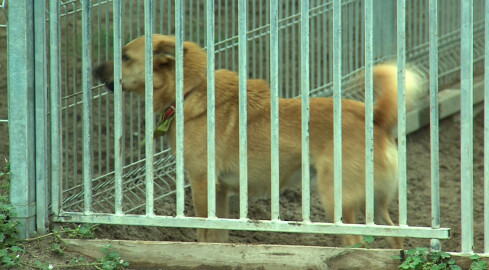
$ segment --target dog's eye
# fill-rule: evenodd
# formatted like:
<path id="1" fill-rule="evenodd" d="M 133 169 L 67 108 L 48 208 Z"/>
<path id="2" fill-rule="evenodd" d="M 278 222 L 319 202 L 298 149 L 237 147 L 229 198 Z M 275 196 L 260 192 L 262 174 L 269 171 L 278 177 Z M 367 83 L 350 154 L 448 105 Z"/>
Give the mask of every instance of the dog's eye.
<path id="1" fill-rule="evenodd" d="M 130 59 L 126 54 L 122 54 L 122 61 L 126 62 L 130 60 Z"/>

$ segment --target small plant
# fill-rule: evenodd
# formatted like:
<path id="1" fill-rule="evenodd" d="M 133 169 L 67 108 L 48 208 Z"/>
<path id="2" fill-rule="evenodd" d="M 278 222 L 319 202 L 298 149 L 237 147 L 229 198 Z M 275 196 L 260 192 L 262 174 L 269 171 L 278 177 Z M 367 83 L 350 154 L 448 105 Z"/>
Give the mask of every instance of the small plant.
<path id="1" fill-rule="evenodd" d="M 18 240 L 18 230 L 17 228 L 18 222 L 13 220 L 12 217 L 15 217 L 14 207 L 7 203 L 8 199 L 4 196 L 0 196 L 0 249 L 4 249 L 12 246 L 16 244 Z"/>
<path id="2" fill-rule="evenodd" d="M 404 261 L 402 261 L 402 258 L 398 256 L 394 257 L 394 259 L 398 259 L 402 262 L 399 266 L 399 269 L 403 269 L 408 270 L 408 269 L 421 270 L 463 270 L 458 264 L 457 266 L 455 259 L 451 258 L 451 255 L 448 253 L 440 251 L 434 252 L 429 252 L 428 248 L 417 247 L 417 248 L 405 251 L 404 255 L 405 257 Z M 472 261 L 470 268 L 470 270 L 487 270 L 488 268 L 487 262 L 482 260 L 479 255 L 475 254 L 469 257 Z"/>
<path id="3" fill-rule="evenodd" d="M 10 177 L 10 164 L 6 159 L 5 161 L 5 165 L 0 165 L 0 195 L 4 196 L 7 195 L 8 191 L 9 191 Z"/>
<path id="4" fill-rule="evenodd" d="M 348 247 L 351 248 L 360 248 L 365 247 L 366 249 L 370 248 L 370 243 L 371 245 L 374 241 L 376 239 L 372 236 L 363 236 L 362 241 L 362 243 L 358 243 L 354 245 Z"/>
<path id="5" fill-rule="evenodd" d="M 405 258 L 403 262 L 402 258 L 398 256 L 394 257 L 394 259 L 398 259 L 402 262 L 399 266 L 398 268 L 408 270 L 408 269 L 421 270 L 462 270 L 462 268 L 456 264 L 455 258 L 454 260 L 449 253 L 440 251 L 433 252 L 429 252 L 429 248 L 418 247 L 418 248 L 407 250 L 404 254 Z M 487 269 L 487 264 L 483 261 L 480 260 L 481 256 L 474 255 L 470 257 L 473 261 L 470 269 L 475 269 L 480 270 Z M 475 268 L 477 267 L 484 267 L 482 268 Z"/>
<path id="6" fill-rule="evenodd" d="M 475 254 L 473 255 L 471 255 L 470 258 L 472 261 L 470 268 L 470 270 L 484 270 L 488 269 L 488 266 L 486 261 L 481 260 L 481 258 L 479 255 Z"/>
<path id="7" fill-rule="evenodd" d="M 116 251 L 111 250 L 112 246 L 111 245 L 107 245 L 102 249 L 102 253 L 105 255 L 104 258 L 100 259 L 99 261 L 101 265 L 101 269 L 107 270 L 111 270 L 124 269 L 124 268 L 129 266 L 129 263 L 121 259 L 120 254 Z"/>
<path id="8" fill-rule="evenodd" d="M 4 266 L 7 268 L 15 267 L 17 266 L 21 266 L 20 260 L 22 256 L 25 252 L 24 248 L 20 246 L 15 245 L 13 246 L 2 248 L 0 250 L 0 257 L 1 263 L 0 265 Z"/>

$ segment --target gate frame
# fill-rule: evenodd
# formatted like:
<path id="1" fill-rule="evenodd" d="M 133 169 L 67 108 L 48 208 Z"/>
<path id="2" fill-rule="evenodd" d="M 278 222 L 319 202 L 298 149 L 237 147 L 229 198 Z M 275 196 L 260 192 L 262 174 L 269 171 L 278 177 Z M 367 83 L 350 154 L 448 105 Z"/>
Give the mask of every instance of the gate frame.
<path id="1" fill-rule="evenodd" d="M 50 144 L 59 144 L 55 137 L 51 137 L 51 143 L 47 134 L 50 126 L 52 134 L 60 131 L 60 126 L 52 122 L 48 126 L 48 103 L 47 91 L 46 24 L 46 1 L 22 0 L 10 5 L 10 27 L 12 31 L 8 31 L 8 54 L 10 61 L 8 61 L 8 87 L 16 91 L 9 91 L 9 118 L 11 122 L 9 130 L 10 138 L 16 138 L 10 142 L 10 156 L 12 163 L 12 181 L 10 198 L 18 214 L 17 219 L 21 222 L 20 233 L 22 238 L 29 237 L 32 232 L 45 233 L 48 225 L 49 199 L 49 178 L 55 186 L 57 175 L 51 176 L 49 172 L 52 165 L 55 170 L 61 166 L 62 162 L 57 159 L 59 153 L 50 153 Z M 60 76 L 57 72 L 57 61 L 51 61 L 50 69 L 51 86 L 60 85 L 54 81 Z M 57 22 L 52 19 L 60 15 L 51 11 L 57 10 L 57 4 L 50 7 L 51 30 Z M 51 52 L 51 60 L 55 59 L 52 54 L 58 49 L 57 37 L 51 36 L 50 41 L 55 46 L 50 46 Z M 57 215 L 59 194 L 52 194 L 53 212 Z M 385 37 L 394 38 L 391 31 L 379 31 L 381 36 Z M 57 108 L 51 105 L 51 119 L 57 119 L 54 115 Z M 58 92 L 51 88 L 51 97 L 57 97 Z M 90 217 L 81 217 L 80 221 L 90 220 Z M 393 24 L 383 24 L 383 26 L 389 25 L 393 29 Z M 71 219 L 60 215 L 61 219 Z M 385 38 L 376 38 L 376 40 L 385 40 Z M 394 13 L 390 12 L 391 16 L 395 18 Z M 59 1 L 50 1 L 51 4 Z M 380 49 L 379 45 L 373 47 Z"/>

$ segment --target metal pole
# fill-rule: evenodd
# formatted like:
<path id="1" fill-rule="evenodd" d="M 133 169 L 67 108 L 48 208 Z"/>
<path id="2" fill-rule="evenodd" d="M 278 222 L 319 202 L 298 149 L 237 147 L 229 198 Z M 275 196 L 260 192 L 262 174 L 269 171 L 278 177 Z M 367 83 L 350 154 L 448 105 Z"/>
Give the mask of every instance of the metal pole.
<path id="1" fill-rule="evenodd" d="M 473 246 L 474 238 L 473 231 L 474 227 L 473 218 L 473 5 L 472 1 L 462 1 L 461 13 L 462 17 L 461 36 L 461 207 L 462 211 L 461 215 L 462 239 L 462 254 L 469 254 L 473 252 Z"/>
<path id="2" fill-rule="evenodd" d="M 333 77 L 333 83 L 334 87 L 333 91 L 334 109 L 334 168 L 334 222 L 338 224 L 342 223 L 342 121 L 341 117 L 342 113 L 341 105 L 342 94 L 341 96 L 342 80 L 342 43 L 341 6 L 341 0 L 333 0 L 333 60 L 334 64 Z"/>
<path id="3" fill-rule="evenodd" d="M 366 173 L 366 224 L 371 226 L 374 222 L 374 145 L 374 123 L 373 106 L 374 102 L 373 79 L 373 4 L 373 0 L 366 0 L 365 3 L 365 92 L 365 133 L 366 147 L 365 151 Z"/>
<path id="4" fill-rule="evenodd" d="M 183 80 L 184 76 L 183 63 L 183 38 L 184 34 L 183 27 L 183 18 L 184 14 L 183 9 L 183 0 L 180 0 L 175 3 L 175 10 L 176 48 L 176 118 L 176 162 L 177 184 L 176 191 L 177 189 L 177 216 L 184 216 L 185 195 L 184 188 L 184 122 L 184 89 Z"/>
<path id="5" fill-rule="evenodd" d="M 82 83 L 83 116 L 82 121 L 83 147 L 83 165 L 84 199 L 84 211 L 87 215 L 91 213 L 92 196 L 93 162 L 92 157 L 93 153 L 92 148 L 92 93 L 91 89 L 92 85 L 92 70 L 91 66 L 92 54 L 92 21 L 91 0 L 84 0 L 82 4 Z"/>
<path id="6" fill-rule="evenodd" d="M 35 179 L 36 174 L 35 167 L 35 155 L 34 86 L 34 28 L 32 16 L 33 12 L 33 0 L 11 1 L 9 7 L 9 21 L 7 34 L 8 74 L 7 82 L 9 89 L 16 89 L 8 92 L 9 124 L 9 155 L 11 164 L 10 201 L 18 216 L 14 218 L 20 222 L 19 229 L 20 238 L 27 238 L 36 229 L 35 218 L 36 207 L 35 202 Z"/>
<path id="7" fill-rule="evenodd" d="M 153 166 L 154 166 L 153 159 L 154 145 L 153 134 L 154 130 L 153 109 L 153 32 L 152 34 L 153 26 L 152 14 L 153 4 L 153 0 L 144 0 L 144 19 L 145 41 L 145 118 L 145 150 L 146 182 L 146 216 L 154 216 L 154 183 Z"/>
<path id="8" fill-rule="evenodd" d="M 46 25 L 46 1 L 34 1 L 34 38 L 35 50 L 34 54 L 35 70 L 35 110 L 36 170 L 36 223 L 37 233 L 42 234 L 46 233 L 49 225 L 48 214 L 49 216 L 49 179 L 50 175 L 49 156 L 49 150 L 48 113 L 47 84 Z"/>
<path id="9" fill-rule="evenodd" d="M 429 5 L 430 39 L 429 37 L 430 47 L 430 66 L 430 113 L 431 163 L 431 192 L 432 214 L 432 228 L 440 228 L 440 203 L 439 180 L 439 118 L 438 95 L 438 0 L 430 0 Z M 441 251 L 441 246 L 440 241 L 437 239 L 432 239 L 430 245 L 432 251 Z"/>
<path id="10" fill-rule="evenodd" d="M 248 215 L 248 163 L 247 150 L 248 146 L 247 133 L 247 75 L 248 71 L 247 50 L 247 37 L 246 33 L 247 25 L 247 0 L 239 0 L 238 5 L 238 17 L 239 53 L 239 134 L 240 168 L 240 219 L 246 219 Z"/>
<path id="11" fill-rule="evenodd" d="M 207 156 L 208 166 L 207 170 L 208 192 L 208 217 L 212 218 L 216 217 L 216 170 L 215 159 L 216 155 L 215 146 L 215 124 L 216 126 L 215 117 L 215 64 L 214 23 L 214 0 L 206 1 L 207 31 L 207 42 L 206 40 L 207 48 Z"/>
<path id="12" fill-rule="evenodd" d="M 302 146 L 302 217 L 304 221 L 310 221 L 310 140 L 309 133 L 310 103 L 309 99 L 310 91 L 310 61 L 309 57 L 310 51 L 310 32 L 309 25 L 310 21 L 309 12 L 309 0 L 302 0 L 301 3 L 301 77 L 301 112 L 302 120 L 301 118 Z"/>
<path id="13" fill-rule="evenodd" d="M 279 171 L 279 94 L 279 88 L 278 90 L 279 81 L 278 64 L 279 66 L 278 57 L 278 0 L 271 0 L 270 3 L 270 70 L 271 92 L 271 217 L 272 221 L 276 221 L 280 219 L 279 216 L 279 182 L 280 178 Z"/>
<path id="14" fill-rule="evenodd" d="M 113 29 L 114 33 L 114 164 L 115 186 L 115 213 L 119 215 L 123 214 L 122 205 L 123 196 L 122 185 L 122 180 L 124 161 L 124 156 L 122 146 L 124 145 L 123 138 L 123 98 L 121 82 L 122 74 L 122 67 L 121 69 L 122 62 L 121 57 L 122 53 L 121 20 L 121 12 L 122 2 L 119 0 L 114 0 L 113 5 L 113 21 L 114 25 Z"/>

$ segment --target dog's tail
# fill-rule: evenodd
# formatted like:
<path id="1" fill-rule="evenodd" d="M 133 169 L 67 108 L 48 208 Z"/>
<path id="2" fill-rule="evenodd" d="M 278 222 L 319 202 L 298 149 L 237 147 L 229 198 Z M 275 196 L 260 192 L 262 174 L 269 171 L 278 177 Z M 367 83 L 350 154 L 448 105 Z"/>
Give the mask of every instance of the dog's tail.
<path id="1" fill-rule="evenodd" d="M 391 130 L 397 123 L 398 117 L 397 75 L 398 70 L 396 65 L 385 64 L 375 65 L 373 71 L 373 80 L 376 99 L 376 103 L 374 107 L 374 121 L 378 127 L 379 126 L 387 130 Z M 424 91 L 421 86 L 421 77 L 410 69 L 406 69 L 405 75 L 406 103 L 407 110 L 413 107 L 419 100 Z"/>

